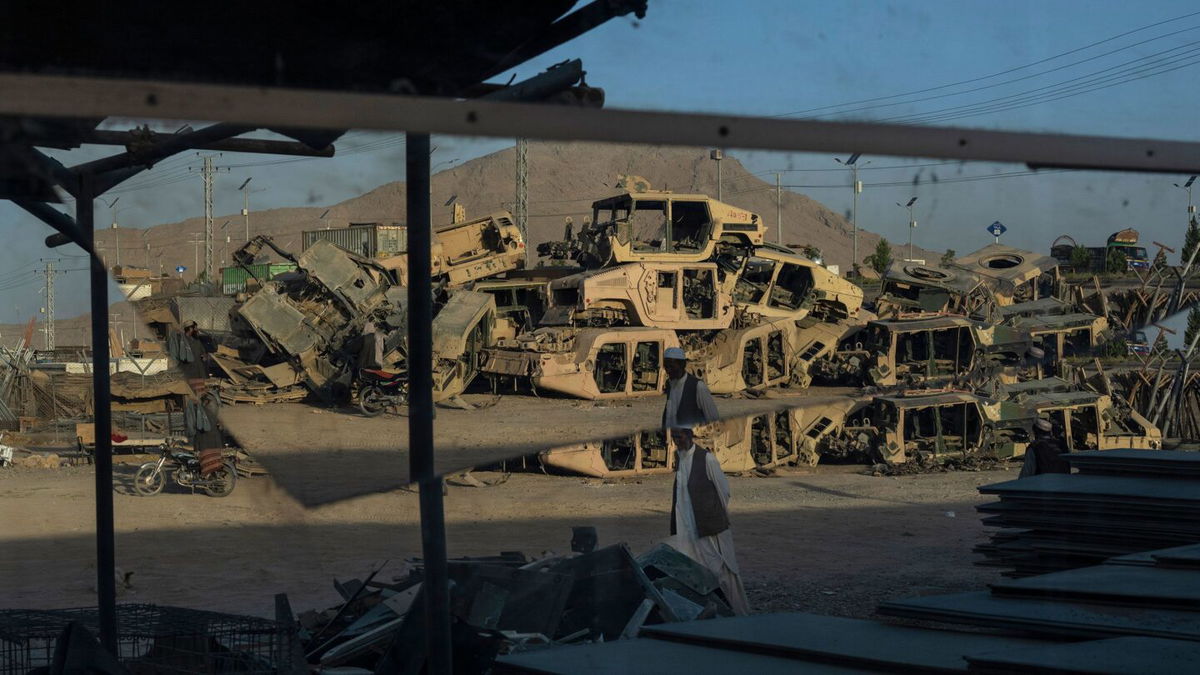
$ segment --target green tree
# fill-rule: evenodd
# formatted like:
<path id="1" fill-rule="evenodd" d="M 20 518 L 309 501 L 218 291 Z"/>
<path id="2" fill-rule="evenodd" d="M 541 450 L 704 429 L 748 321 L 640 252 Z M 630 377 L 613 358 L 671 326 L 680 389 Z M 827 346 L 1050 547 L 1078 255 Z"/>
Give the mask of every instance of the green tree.
<path id="1" fill-rule="evenodd" d="M 893 260 L 891 246 L 886 240 L 881 237 L 876 246 L 874 253 L 864 258 L 863 262 L 878 273 L 882 275 Z"/>
<path id="2" fill-rule="evenodd" d="M 954 249 L 947 249 L 941 257 L 940 261 L 940 265 L 943 267 L 949 266 L 956 259 L 957 255 Z"/>
<path id="3" fill-rule="evenodd" d="M 1071 267 L 1078 272 L 1086 272 L 1090 270 L 1091 262 L 1091 253 L 1085 246 L 1076 246 L 1071 250 L 1070 261 Z"/>
<path id="4" fill-rule="evenodd" d="M 1190 219 L 1185 235 L 1185 241 L 1181 253 L 1180 265 L 1186 264 L 1192 254 L 1192 252 L 1200 242 L 1200 225 L 1195 217 Z"/>
<path id="5" fill-rule="evenodd" d="M 1183 346 L 1185 350 L 1190 346 L 1197 333 L 1200 332 L 1200 306 L 1194 306 L 1190 309 L 1188 314 Z"/>
<path id="6" fill-rule="evenodd" d="M 1126 273 L 1128 269 L 1127 257 L 1120 248 L 1114 247 L 1108 250 L 1105 262 L 1105 272 L 1116 275 Z"/>

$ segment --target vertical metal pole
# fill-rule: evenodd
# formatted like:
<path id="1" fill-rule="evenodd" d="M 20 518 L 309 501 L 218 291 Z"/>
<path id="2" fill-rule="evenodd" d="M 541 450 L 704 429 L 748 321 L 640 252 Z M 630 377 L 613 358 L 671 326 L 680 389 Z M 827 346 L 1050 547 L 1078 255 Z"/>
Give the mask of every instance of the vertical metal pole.
<path id="1" fill-rule="evenodd" d="M 248 196 L 249 192 L 246 188 L 246 185 L 243 185 L 244 197 L 244 206 L 243 210 L 245 235 L 245 242 L 249 242 L 249 219 Z"/>
<path id="2" fill-rule="evenodd" d="M 783 244 L 782 206 L 781 179 L 781 174 L 776 172 L 775 176 L 776 180 L 777 212 L 777 243 L 782 246 Z"/>
<path id="3" fill-rule="evenodd" d="M 722 163 L 721 158 L 717 158 L 717 181 L 718 201 L 723 201 L 723 189 L 722 170 L 721 165 Z"/>
<path id="4" fill-rule="evenodd" d="M 204 267 L 205 281 L 211 284 L 213 277 L 212 273 L 213 251 L 213 184 L 215 171 L 211 156 L 205 156 L 203 160 L 204 200 L 205 219 L 204 242 L 205 246 Z"/>
<path id="5" fill-rule="evenodd" d="M 514 218 L 527 247 L 529 243 L 527 230 L 528 210 L 528 140 L 524 138 L 518 138 L 516 142 L 516 169 L 515 182 L 516 186 L 514 210 Z"/>
<path id="6" fill-rule="evenodd" d="M 858 256 L 857 227 L 857 197 L 859 190 L 859 185 L 857 177 L 858 166 L 856 162 L 852 167 L 852 252 L 851 271 L 861 262 Z"/>
<path id="7" fill-rule="evenodd" d="M 411 479 L 418 483 L 425 578 L 423 588 L 425 600 L 426 641 L 428 672 L 435 675 L 450 675 L 452 658 L 446 540 L 441 477 L 436 474 L 434 464 L 432 354 L 431 212 L 430 201 L 430 138 L 428 134 L 408 134 L 406 146 L 407 215 L 408 223 L 408 363 L 410 383 L 409 438 Z"/>
<path id="8" fill-rule="evenodd" d="M 97 255 L 90 258 L 90 295 L 95 452 L 94 453 L 97 581 L 100 643 L 115 655 L 117 648 L 114 518 L 113 505 L 111 414 L 108 330 L 109 321 L 108 278 L 103 261 Z M 85 174 L 80 177 L 80 184 L 77 196 L 76 223 L 89 245 L 94 245 L 94 188 L 92 176 Z"/>

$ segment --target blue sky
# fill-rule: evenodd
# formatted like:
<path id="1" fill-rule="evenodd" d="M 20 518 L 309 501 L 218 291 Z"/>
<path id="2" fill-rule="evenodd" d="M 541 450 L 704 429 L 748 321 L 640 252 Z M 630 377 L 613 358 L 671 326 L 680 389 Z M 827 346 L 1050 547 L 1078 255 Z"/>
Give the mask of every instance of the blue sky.
<path id="1" fill-rule="evenodd" d="M 981 1 L 842 2 L 651 0 L 646 19 L 620 18 L 522 67 L 515 74 L 522 79 L 566 58 L 583 58 L 589 84 L 605 88 L 609 107 L 767 115 L 817 116 L 823 119 L 862 119 L 927 122 L 988 128 L 1200 140 L 1195 62 L 1200 62 L 1200 20 L 1199 7 L 1187 2 Z M 861 225 L 898 241 L 904 240 L 906 216 L 894 203 L 917 195 L 918 244 L 967 252 L 990 241 L 983 228 L 996 219 L 1010 226 L 1004 242 L 1043 251 L 1057 234 L 1068 232 L 1085 242 L 1098 242 L 1115 229 L 1134 225 L 1149 239 L 1177 244 L 1184 224 L 1185 195 L 1170 184 L 1185 177 L 1074 172 L 998 178 L 988 176 L 1025 170 L 1022 166 L 978 163 L 925 166 L 930 160 L 864 156 L 872 164 L 859 175 L 867 186 L 859 202 Z M 225 155 L 230 171 L 217 177 L 216 214 L 236 213 L 242 204 L 236 187 L 253 175 L 253 208 L 335 203 L 403 176 L 403 137 L 353 133 L 342 145 L 337 159 L 294 162 L 261 157 Z M 118 218 L 124 226 L 143 227 L 202 214 L 200 179 L 187 167 L 199 163 L 190 155 L 169 161 L 121 187 Z M 47 251 L 39 244 L 47 229 L 6 203 L 0 213 L 11 244 L 0 252 L 0 322 L 29 318 L 41 306 L 38 258 L 74 251 Z M 783 170 L 783 182 L 841 212 L 850 208 L 849 176 L 829 156 L 740 151 L 729 151 L 768 180 Z M 509 145 L 510 139 L 438 138 L 434 164 L 443 168 Z M 73 273 L 59 280 L 59 316 L 77 314 L 87 305 L 83 273 Z M 63 157 L 72 164 L 95 156 L 77 151 Z M 98 207 L 96 223 L 112 222 L 106 207 Z"/>

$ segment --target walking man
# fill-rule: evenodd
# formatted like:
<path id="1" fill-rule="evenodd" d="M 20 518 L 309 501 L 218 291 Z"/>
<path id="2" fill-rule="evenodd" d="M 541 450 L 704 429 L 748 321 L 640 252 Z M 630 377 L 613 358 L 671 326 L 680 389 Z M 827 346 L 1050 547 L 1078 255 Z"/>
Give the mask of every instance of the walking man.
<path id="1" fill-rule="evenodd" d="M 686 356 L 682 348 L 672 347 L 664 351 L 664 368 L 668 377 L 666 392 L 667 399 L 663 414 L 663 428 L 668 429 L 678 426 L 691 426 L 707 424 L 717 421 L 719 417 L 715 401 L 706 384 L 698 378 L 686 372 Z"/>
<path id="2" fill-rule="evenodd" d="M 711 570 L 718 579 L 721 591 L 737 615 L 747 614 L 749 610 L 735 555 L 728 513 L 729 485 L 717 459 L 709 450 L 695 446 L 691 426 L 680 425 L 670 429 L 671 438 L 676 448 L 676 472 L 674 484 L 670 530 L 671 534 L 670 545 Z"/>
<path id="3" fill-rule="evenodd" d="M 1019 478 L 1048 473 L 1070 473 L 1070 464 L 1060 456 L 1067 451 L 1056 424 L 1052 424 L 1049 420 L 1039 417 L 1034 421 L 1034 428 L 1035 440 L 1027 446 L 1023 466 Z"/>

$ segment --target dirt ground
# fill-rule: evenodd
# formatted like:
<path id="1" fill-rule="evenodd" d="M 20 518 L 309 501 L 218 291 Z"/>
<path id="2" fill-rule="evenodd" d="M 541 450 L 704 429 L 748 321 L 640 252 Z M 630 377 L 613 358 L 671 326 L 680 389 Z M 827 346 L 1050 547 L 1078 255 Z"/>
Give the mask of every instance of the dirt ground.
<path id="1" fill-rule="evenodd" d="M 984 501 L 975 488 L 1015 477 L 1015 469 L 876 478 L 835 467 L 808 473 L 788 472 L 769 477 L 731 477 L 733 532 L 744 581 L 756 612 L 800 610 L 846 616 L 869 617 L 877 603 L 886 599 L 978 589 L 998 578 L 994 571 L 973 565 L 972 546 L 987 537 L 973 506 Z M 243 479 L 229 498 L 217 499 L 172 488 L 150 499 L 128 494 L 133 466 L 118 466 L 116 483 L 117 565 L 132 576 L 133 589 L 122 590 L 119 601 L 161 603 L 271 616 L 274 594 L 286 591 L 296 611 L 333 605 L 339 600 L 331 581 L 359 577 L 389 560 L 381 579 L 402 573 L 405 559 L 421 555 L 417 494 L 397 489 L 306 511 L 268 478 Z M 486 488 L 448 487 L 446 510 L 450 556 L 480 555 L 515 549 L 530 555 L 568 551 L 572 525 L 596 525 L 602 545 L 624 540 L 638 554 L 667 534 L 671 479 L 670 475 L 618 481 L 514 473 L 505 484 Z M 85 466 L 55 470 L 2 468 L 0 476 L 0 607 L 59 607 L 95 605 L 93 472 Z"/>

